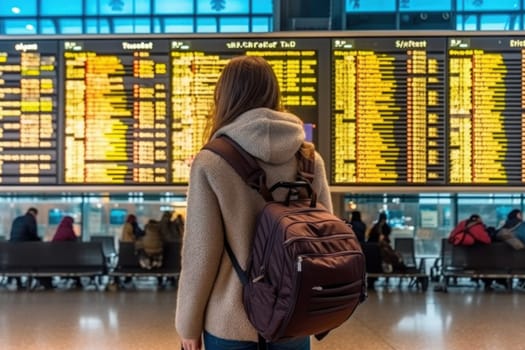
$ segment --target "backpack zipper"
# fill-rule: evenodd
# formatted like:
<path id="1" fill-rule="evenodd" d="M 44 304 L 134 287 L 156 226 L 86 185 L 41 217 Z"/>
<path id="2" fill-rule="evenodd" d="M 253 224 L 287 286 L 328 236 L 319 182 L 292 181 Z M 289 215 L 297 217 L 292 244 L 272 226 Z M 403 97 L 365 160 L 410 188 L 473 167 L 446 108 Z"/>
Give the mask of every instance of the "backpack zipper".
<path id="1" fill-rule="evenodd" d="M 302 262 L 303 258 L 302 255 L 299 255 L 297 258 L 297 270 L 298 272 L 302 272 Z"/>
<path id="2" fill-rule="evenodd" d="M 294 299 L 296 299 L 299 292 L 299 286 L 301 282 L 302 276 L 302 263 L 305 257 L 328 256 L 333 256 L 344 255 L 350 253 L 353 255 L 363 255 L 363 259 L 365 255 L 361 252 L 353 250 L 354 251 L 349 251 L 339 252 L 328 254 L 301 254 L 296 257 L 297 266 L 296 272 L 292 275 L 294 289 L 293 287 L 292 294 L 294 295 Z M 287 328 L 283 326 L 288 324 L 295 311 L 295 307 L 293 309 L 289 311 L 284 319 L 285 320 L 279 328 L 277 334 L 277 338 L 282 337 L 283 333 Z M 366 299 L 365 284 L 366 273 L 364 273 L 362 281 L 363 281 L 361 291 L 360 301 L 362 302 Z"/>
<path id="3" fill-rule="evenodd" d="M 272 234 L 269 241 L 266 243 L 265 248 L 263 253 L 263 257 L 262 266 L 259 268 L 263 269 L 259 275 L 260 279 L 264 278 L 265 272 L 266 272 L 266 268 L 270 259 L 272 251 L 268 248 L 273 245 L 277 235 L 273 234 Z M 275 219 L 274 224 L 271 229 L 271 232 L 275 232 L 275 228 L 281 223 L 282 218 L 288 215 L 288 212 L 284 212 L 276 221 Z M 258 222 L 259 218 L 257 218 Z"/>
<path id="4" fill-rule="evenodd" d="M 304 258 L 315 257 L 334 257 L 348 255 L 363 255 L 360 251 L 356 250 L 347 250 L 345 251 L 341 251 L 333 253 L 325 254 L 304 254 L 298 255 L 296 259 L 297 261 L 297 272 L 302 272 L 302 263 L 304 259 Z"/>
<path id="5" fill-rule="evenodd" d="M 264 275 L 271 256 L 271 249 L 268 249 L 269 246 L 273 246 L 276 236 L 274 233 L 270 238 L 270 241 L 266 244 L 265 249 L 263 253 L 263 260 L 261 268 L 262 270 L 258 277 L 258 280 L 262 279 Z M 299 213 L 315 211 L 324 212 L 327 210 L 320 208 L 312 208 L 308 207 L 300 210 L 292 210 L 295 208 L 289 208 L 291 209 L 284 212 L 274 221 L 274 225 L 272 227 L 272 232 L 275 232 L 275 228 L 280 224 L 283 218 L 287 216 L 291 213 Z M 309 222 L 307 221 L 294 221 L 284 228 L 284 231 L 288 230 L 289 227 L 295 224 Z M 324 220 L 321 222 L 331 222 L 337 220 Z M 285 241 L 284 243 L 286 246 L 288 241 L 293 240 L 293 238 Z M 347 236 L 350 234 L 339 234 L 342 236 Z M 297 239 L 305 239 L 305 237 L 297 237 Z M 310 239 L 321 239 L 318 237 L 313 237 Z M 328 238 L 333 238 L 333 234 L 332 236 L 325 236 Z M 267 205 L 273 203 L 277 203 L 275 202 L 268 202 Z M 343 239 L 343 237 L 340 238 Z"/>
<path id="6" fill-rule="evenodd" d="M 355 238 L 350 234 L 346 233 L 337 233 L 339 234 L 328 235 L 330 236 L 312 237 L 304 236 L 294 237 L 287 239 L 283 244 L 285 247 L 297 241 L 305 240 L 306 241 L 321 241 L 333 239 L 351 239 Z"/>

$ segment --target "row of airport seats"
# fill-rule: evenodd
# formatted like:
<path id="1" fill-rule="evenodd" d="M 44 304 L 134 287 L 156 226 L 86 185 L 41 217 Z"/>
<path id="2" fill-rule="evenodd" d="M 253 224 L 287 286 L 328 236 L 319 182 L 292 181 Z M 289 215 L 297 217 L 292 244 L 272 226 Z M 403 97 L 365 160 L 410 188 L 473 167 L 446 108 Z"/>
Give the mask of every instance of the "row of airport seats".
<path id="1" fill-rule="evenodd" d="M 151 276 L 149 277 L 177 279 L 180 271 L 180 242 L 165 242 L 163 265 L 159 268 L 148 270 L 141 267 L 134 248 L 134 244 L 130 242 L 119 242 L 118 252 L 115 248 L 113 237 L 105 236 L 93 236 L 89 242 L 12 242 L 0 241 L 0 276 L 4 281 L 9 277 L 21 277 L 31 279 L 42 277 L 54 277 L 69 278 L 73 277 L 88 278 L 94 283 L 99 290 L 105 289 L 112 280 L 124 277 L 129 278 Z"/>
<path id="2" fill-rule="evenodd" d="M 384 272 L 378 243 L 371 243 L 367 242 L 361 244 L 366 261 L 367 281 L 369 288 L 372 288 L 378 279 L 384 279 L 386 283 L 393 279 L 397 279 L 399 287 L 405 279 L 409 281 L 408 286 L 417 288 L 418 290 L 425 291 L 428 289 L 430 277 L 426 272 L 426 259 L 420 259 L 419 264 L 416 263 L 414 238 L 396 238 L 394 241 L 395 250 L 402 255 L 406 270 L 401 272 Z"/>
<path id="3" fill-rule="evenodd" d="M 431 274 L 433 281 L 441 283 L 434 290 L 447 292 L 449 287 L 456 286 L 464 286 L 457 281 L 464 279 L 473 281 L 488 280 L 504 280 L 508 289 L 512 289 L 515 280 L 523 282 L 525 278 L 525 250 L 515 250 L 511 246 L 504 242 L 495 242 L 486 245 L 482 244 L 471 246 L 455 246 L 449 243 L 447 239 L 443 239 L 441 243 L 441 254 L 440 258 L 436 260 L 431 270 Z"/>
<path id="4" fill-rule="evenodd" d="M 141 268 L 133 244 L 129 242 L 119 242 L 117 251 L 114 242 L 114 238 L 109 236 L 92 236 L 90 242 L 24 242 L 16 243 L 0 241 L 0 282 L 5 281 L 7 277 L 23 277 L 31 279 L 39 277 L 75 277 L 88 278 L 100 289 L 105 289 L 109 285 L 104 280 L 150 276 L 160 279 L 169 278 L 177 281 L 180 271 L 180 242 L 166 242 L 164 248 L 164 259 L 162 268 L 148 270 Z M 398 279 L 400 287 L 402 281 L 408 279 L 410 287 L 415 287 L 422 291 L 427 291 L 430 279 L 438 284 L 434 290 L 447 291 L 449 287 L 458 285 L 457 281 L 462 278 L 475 279 L 505 279 L 509 281 L 508 286 L 512 287 L 514 279 L 525 281 L 525 250 L 515 250 L 503 242 L 495 242 L 489 245 L 463 246 L 455 246 L 450 244 L 446 238 L 442 240 L 441 256 L 436 260 L 430 270 L 430 275 L 426 273 L 426 261 L 422 258 L 416 265 L 414 238 L 396 238 L 394 242 L 395 250 L 402 254 L 407 270 L 402 272 L 383 272 L 378 244 L 365 242 L 362 246 L 366 261 L 367 275 L 369 283 L 381 278 L 387 280 Z"/>
<path id="5" fill-rule="evenodd" d="M 449 243 L 447 238 L 443 238 L 441 242 L 441 254 L 434 262 L 427 275 L 426 259 L 420 259 L 419 264 L 416 264 L 414 238 L 395 238 L 394 247 L 403 257 L 407 270 L 403 272 L 384 272 L 382 266 L 378 243 L 364 243 L 362 247 L 366 258 L 368 283 L 373 286 L 376 280 L 382 278 L 387 281 L 391 279 L 398 279 L 400 287 L 402 281 L 408 279 L 410 287 L 415 287 L 422 291 L 427 291 L 430 282 L 436 282 L 434 290 L 447 292 L 449 287 L 480 286 L 479 281 L 489 282 L 494 281 L 505 281 L 502 285 L 511 290 L 517 280 L 519 288 L 525 287 L 525 250 L 516 250 L 504 242 L 496 242 L 486 245 L 482 244 L 471 246 L 455 246 Z"/>

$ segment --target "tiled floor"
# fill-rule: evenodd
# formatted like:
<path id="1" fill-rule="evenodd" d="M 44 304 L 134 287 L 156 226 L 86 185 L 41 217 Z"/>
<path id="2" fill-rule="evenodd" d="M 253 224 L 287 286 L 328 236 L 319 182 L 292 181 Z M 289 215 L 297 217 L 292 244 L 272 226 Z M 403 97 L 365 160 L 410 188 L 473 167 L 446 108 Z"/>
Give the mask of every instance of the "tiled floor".
<path id="1" fill-rule="evenodd" d="M 517 290 L 510 292 L 501 290 L 490 292 L 472 288 L 451 288 L 448 293 L 434 292 L 430 289 L 425 293 L 412 290 L 380 287 L 376 292 L 371 292 L 367 301 L 360 306 L 352 318 L 343 326 L 329 334 L 326 339 L 320 342 L 313 340 L 312 350 L 337 350 L 358 349 L 362 350 L 479 349 L 525 349 L 525 292 Z M 41 350 L 103 349 L 150 350 L 181 349 L 174 328 L 176 290 L 143 290 L 110 292 L 90 291 L 10 291 L 0 287 L 0 350 L 30 349 Z"/>

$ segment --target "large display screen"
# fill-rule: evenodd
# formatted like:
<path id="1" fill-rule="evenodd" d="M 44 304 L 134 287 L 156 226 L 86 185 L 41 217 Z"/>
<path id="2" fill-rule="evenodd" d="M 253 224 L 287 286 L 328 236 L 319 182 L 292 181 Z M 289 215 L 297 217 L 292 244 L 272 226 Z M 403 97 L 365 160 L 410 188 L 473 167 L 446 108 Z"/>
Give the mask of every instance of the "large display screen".
<path id="1" fill-rule="evenodd" d="M 305 122 L 311 125 L 317 124 L 318 106 L 318 49 L 320 45 L 318 40 L 292 39 L 245 39 L 197 40 L 171 41 L 171 52 L 172 92 L 171 96 L 172 118 L 172 182 L 179 183 L 187 181 L 192 157 L 199 151 L 203 144 L 204 130 L 213 102 L 215 84 L 223 68 L 232 57 L 240 55 L 254 55 L 264 57 L 272 67 L 279 82 L 284 107 L 300 116 Z"/>
<path id="2" fill-rule="evenodd" d="M 524 79 L 525 75 L 525 39 L 496 37 L 490 38 L 484 37 L 458 38 L 448 38 L 449 92 L 448 112 L 450 125 L 447 137 L 449 150 L 449 184 L 481 184 L 486 185 L 495 184 L 518 185 L 525 183 L 524 137 L 525 133 L 524 113 L 525 99 Z"/>
<path id="3" fill-rule="evenodd" d="M 124 40 L 70 40 L 62 42 L 65 77 L 65 141 L 64 154 L 65 164 L 64 183 L 69 184 L 187 184 L 192 159 L 203 146 L 206 123 L 212 106 L 215 84 L 223 68 L 232 57 L 240 55 L 256 55 L 264 57 L 273 67 L 282 90 L 283 107 L 299 114 L 308 124 L 317 124 L 318 59 L 315 41 L 300 39 L 247 39 L 139 40 Z"/>
<path id="4" fill-rule="evenodd" d="M 347 190 L 351 187 L 407 186 L 416 188 L 427 186 L 521 186 L 525 184 L 525 35 L 502 33 L 404 32 L 396 36 L 391 33 L 324 33 L 289 33 L 281 37 L 278 33 L 230 36 L 203 35 L 159 36 L 93 36 L 33 38 L 21 37 L 0 40 L 0 186 L 25 185 L 95 185 L 142 185 L 150 187 L 187 184 L 192 160 L 204 144 L 204 134 L 213 102 L 215 84 L 224 66 L 236 55 L 255 55 L 264 57 L 275 70 L 281 89 L 283 107 L 303 119 L 306 138 L 314 142 L 325 161 L 330 184 Z"/>
<path id="5" fill-rule="evenodd" d="M 57 156 L 58 70 L 57 54 L 58 50 L 56 41 L 2 41 L 0 43 L 0 185 L 19 184 L 57 184 L 58 175 L 57 162 Z"/>
<path id="6" fill-rule="evenodd" d="M 343 184 L 444 184 L 446 180 L 445 161 L 445 120 L 445 49 L 446 41 L 442 38 L 369 38 L 365 39 L 339 38 L 332 41 L 332 118 L 333 182 Z"/>
<path id="7" fill-rule="evenodd" d="M 65 70 L 65 133 L 64 161 L 65 166 L 64 183 L 99 184 L 168 184 L 169 160 L 169 123 L 167 103 L 169 92 L 169 59 L 166 53 L 168 41 L 138 40 L 72 40 L 63 42 L 63 58 Z"/>

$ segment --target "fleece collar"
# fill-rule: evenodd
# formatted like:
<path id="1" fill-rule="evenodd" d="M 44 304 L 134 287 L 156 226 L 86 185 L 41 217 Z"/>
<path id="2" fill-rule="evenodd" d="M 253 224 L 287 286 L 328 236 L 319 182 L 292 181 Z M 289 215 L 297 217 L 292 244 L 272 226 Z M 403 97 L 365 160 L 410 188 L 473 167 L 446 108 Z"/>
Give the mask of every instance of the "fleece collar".
<path id="1" fill-rule="evenodd" d="M 302 121 L 296 116 L 290 113 L 276 111 L 266 108 L 258 108 L 246 112 L 241 115 L 231 123 L 217 131 L 214 137 L 224 134 L 236 141 L 242 148 L 255 157 L 266 163 L 273 164 L 282 164 L 290 160 L 295 154 L 305 139 L 305 135 Z"/>

